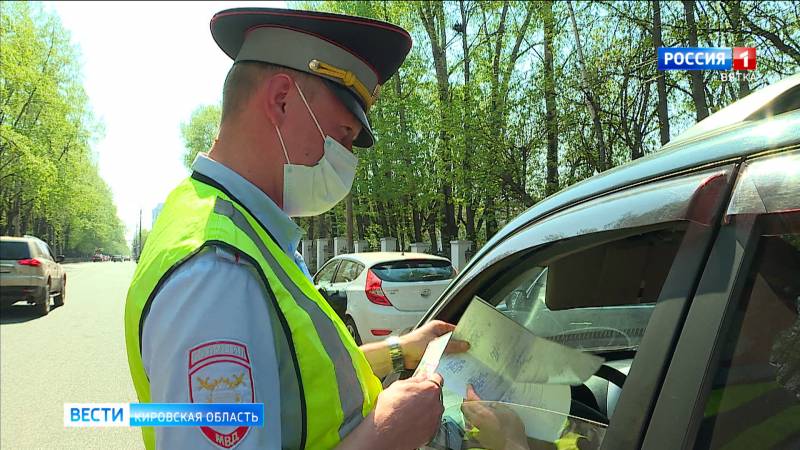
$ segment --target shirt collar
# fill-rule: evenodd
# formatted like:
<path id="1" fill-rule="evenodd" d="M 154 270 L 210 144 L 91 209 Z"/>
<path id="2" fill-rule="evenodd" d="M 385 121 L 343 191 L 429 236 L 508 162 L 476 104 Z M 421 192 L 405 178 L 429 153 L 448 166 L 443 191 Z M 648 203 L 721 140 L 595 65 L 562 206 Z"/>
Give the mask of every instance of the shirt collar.
<path id="1" fill-rule="evenodd" d="M 277 241 L 278 245 L 292 257 L 296 251 L 303 232 L 301 228 L 295 224 L 289 216 L 274 203 L 272 199 L 257 187 L 233 170 L 209 157 L 204 153 L 198 153 L 192 165 L 192 170 L 213 179 L 227 190 L 253 214 L 257 220 L 263 224 Z"/>

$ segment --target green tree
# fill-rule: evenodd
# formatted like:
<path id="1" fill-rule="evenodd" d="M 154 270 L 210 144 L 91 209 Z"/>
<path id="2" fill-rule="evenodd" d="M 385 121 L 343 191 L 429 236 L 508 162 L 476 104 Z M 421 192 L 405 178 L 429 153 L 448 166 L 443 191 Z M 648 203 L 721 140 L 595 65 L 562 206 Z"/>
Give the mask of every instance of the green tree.
<path id="1" fill-rule="evenodd" d="M 0 234 L 11 235 L 34 234 L 48 241 L 56 252 L 74 256 L 91 254 L 97 247 L 112 249 L 125 248 L 124 227 L 117 216 L 110 189 L 98 174 L 96 160 L 89 146 L 100 134 L 102 128 L 92 115 L 82 83 L 77 49 L 70 42 L 69 37 L 56 16 L 43 12 L 40 4 L 20 2 L 4 2 L 0 12 L 0 152 Z"/>
<path id="2" fill-rule="evenodd" d="M 747 93 L 795 72 L 800 51 L 800 2 L 772 2 L 672 1 L 624 2 L 451 1 L 405 2 L 378 0 L 292 2 L 290 7 L 356 15 L 396 23 L 409 31 L 415 44 L 398 74 L 383 83 L 381 98 L 369 114 L 377 139 L 374 148 L 356 151 L 360 161 L 351 195 L 354 238 L 368 240 L 374 249 L 382 236 L 395 236 L 405 250 L 411 242 L 427 241 L 435 252 L 441 240 L 446 250 L 450 239 L 467 238 L 482 246 L 507 221 L 554 191 L 650 153 L 695 122 L 701 93 L 711 114 Z M 707 47 L 742 45 L 758 47 L 758 78 L 744 83 L 723 83 L 710 72 L 692 80 L 686 73 L 657 73 L 655 46 L 688 46 L 692 43 Z M 346 201 L 323 216 L 298 220 L 312 239 L 348 235 Z M 687 25 L 687 4 L 691 6 L 693 26 Z M 205 151 L 211 140 L 198 146 Z"/>
<path id="3" fill-rule="evenodd" d="M 185 149 L 183 159 L 184 165 L 190 169 L 193 162 L 198 153 L 209 151 L 215 140 L 218 134 L 221 114 L 221 107 L 218 105 L 202 105 L 195 109 L 187 122 L 181 123 L 180 129 Z"/>

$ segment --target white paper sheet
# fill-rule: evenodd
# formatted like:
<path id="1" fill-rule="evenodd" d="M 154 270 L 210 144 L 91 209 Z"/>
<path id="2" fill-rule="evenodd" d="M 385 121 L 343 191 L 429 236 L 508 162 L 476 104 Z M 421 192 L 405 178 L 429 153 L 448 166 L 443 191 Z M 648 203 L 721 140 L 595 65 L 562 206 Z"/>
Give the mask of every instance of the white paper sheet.
<path id="1" fill-rule="evenodd" d="M 415 374 L 439 373 L 444 379 L 443 401 L 448 415 L 463 427 L 464 421 L 459 408 L 466 394 L 467 385 L 471 384 L 481 399 L 530 406 L 557 413 L 518 408 L 525 413 L 520 415 L 529 436 L 548 441 L 556 440 L 564 422 L 563 415 L 568 414 L 571 402 L 570 385 L 581 384 L 594 374 L 603 362 L 602 358 L 538 337 L 476 296 L 470 304 L 453 332 L 436 339 L 430 343 Z M 451 338 L 470 342 L 470 351 L 459 354 L 444 354 L 444 349 Z"/>
<path id="2" fill-rule="evenodd" d="M 468 354 L 485 366 L 490 367 L 512 382 L 576 385 L 581 384 L 594 374 L 603 362 L 602 358 L 537 336 L 478 297 L 475 297 L 460 320 L 453 334 L 453 339 L 469 341 L 471 346 Z M 445 358 L 454 357 L 459 355 L 445 355 Z"/>

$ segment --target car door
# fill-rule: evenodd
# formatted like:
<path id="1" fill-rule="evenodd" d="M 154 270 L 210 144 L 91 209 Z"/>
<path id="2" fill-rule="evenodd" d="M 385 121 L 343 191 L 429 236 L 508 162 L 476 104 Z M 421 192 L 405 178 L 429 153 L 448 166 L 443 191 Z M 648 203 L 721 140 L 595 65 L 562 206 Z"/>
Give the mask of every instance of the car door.
<path id="1" fill-rule="evenodd" d="M 53 281 L 52 280 L 52 285 L 54 288 L 63 289 L 63 268 L 58 261 L 51 248 L 47 243 L 43 243 L 44 246 L 52 262 L 52 273 L 51 277 Z"/>
<path id="2" fill-rule="evenodd" d="M 536 335 L 557 343 L 601 356 L 606 360 L 602 372 L 569 389 L 569 410 L 554 412 L 609 426 L 603 432 L 602 448 L 617 449 L 639 448 L 676 340 L 717 230 L 716 226 L 732 183 L 735 165 L 719 164 L 601 196 L 553 213 L 516 231 L 487 251 L 456 280 L 422 321 L 434 318 L 456 323 L 470 302 L 481 298 Z"/>
<path id="3" fill-rule="evenodd" d="M 360 274 L 365 269 L 363 265 L 355 261 L 343 259 L 335 275 L 327 298 L 334 310 L 344 320 L 347 311 L 348 305 L 356 299 L 351 295 L 351 291 L 359 291 L 363 292 L 364 286 L 356 286 L 353 282 Z"/>
<path id="4" fill-rule="evenodd" d="M 645 448 L 694 448 L 698 449 L 743 448 L 776 449 L 800 448 L 800 280 L 800 151 L 795 149 L 752 158 L 742 166 L 720 230 L 687 317 L 644 441 Z"/>

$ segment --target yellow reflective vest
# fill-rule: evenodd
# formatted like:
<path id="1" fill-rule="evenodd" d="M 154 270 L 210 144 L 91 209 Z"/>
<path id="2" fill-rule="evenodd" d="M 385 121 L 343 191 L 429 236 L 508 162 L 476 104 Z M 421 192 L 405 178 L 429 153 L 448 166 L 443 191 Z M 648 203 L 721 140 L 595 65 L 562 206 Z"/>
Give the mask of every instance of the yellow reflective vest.
<path id="1" fill-rule="evenodd" d="M 322 449 L 335 447 L 373 408 L 382 386 L 364 356 L 336 314 L 296 264 L 282 250 L 266 230 L 247 209 L 212 180 L 195 174 L 183 182 L 170 194 L 141 254 L 126 300 L 125 311 L 125 327 L 127 354 L 133 381 L 140 402 L 150 402 L 150 384 L 141 357 L 141 337 L 144 321 L 159 287 L 175 269 L 207 246 L 219 246 L 239 254 L 254 266 L 268 292 L 288 343 L 294 367 L 295 383 L 299 386 L 301 407 L 300 448 Z M 150 426 L 142 429 L 145 446 L 148 450 L 155 450 L 155 432 Z M 158 301 L 170 301 L 167 297 Z"/>

